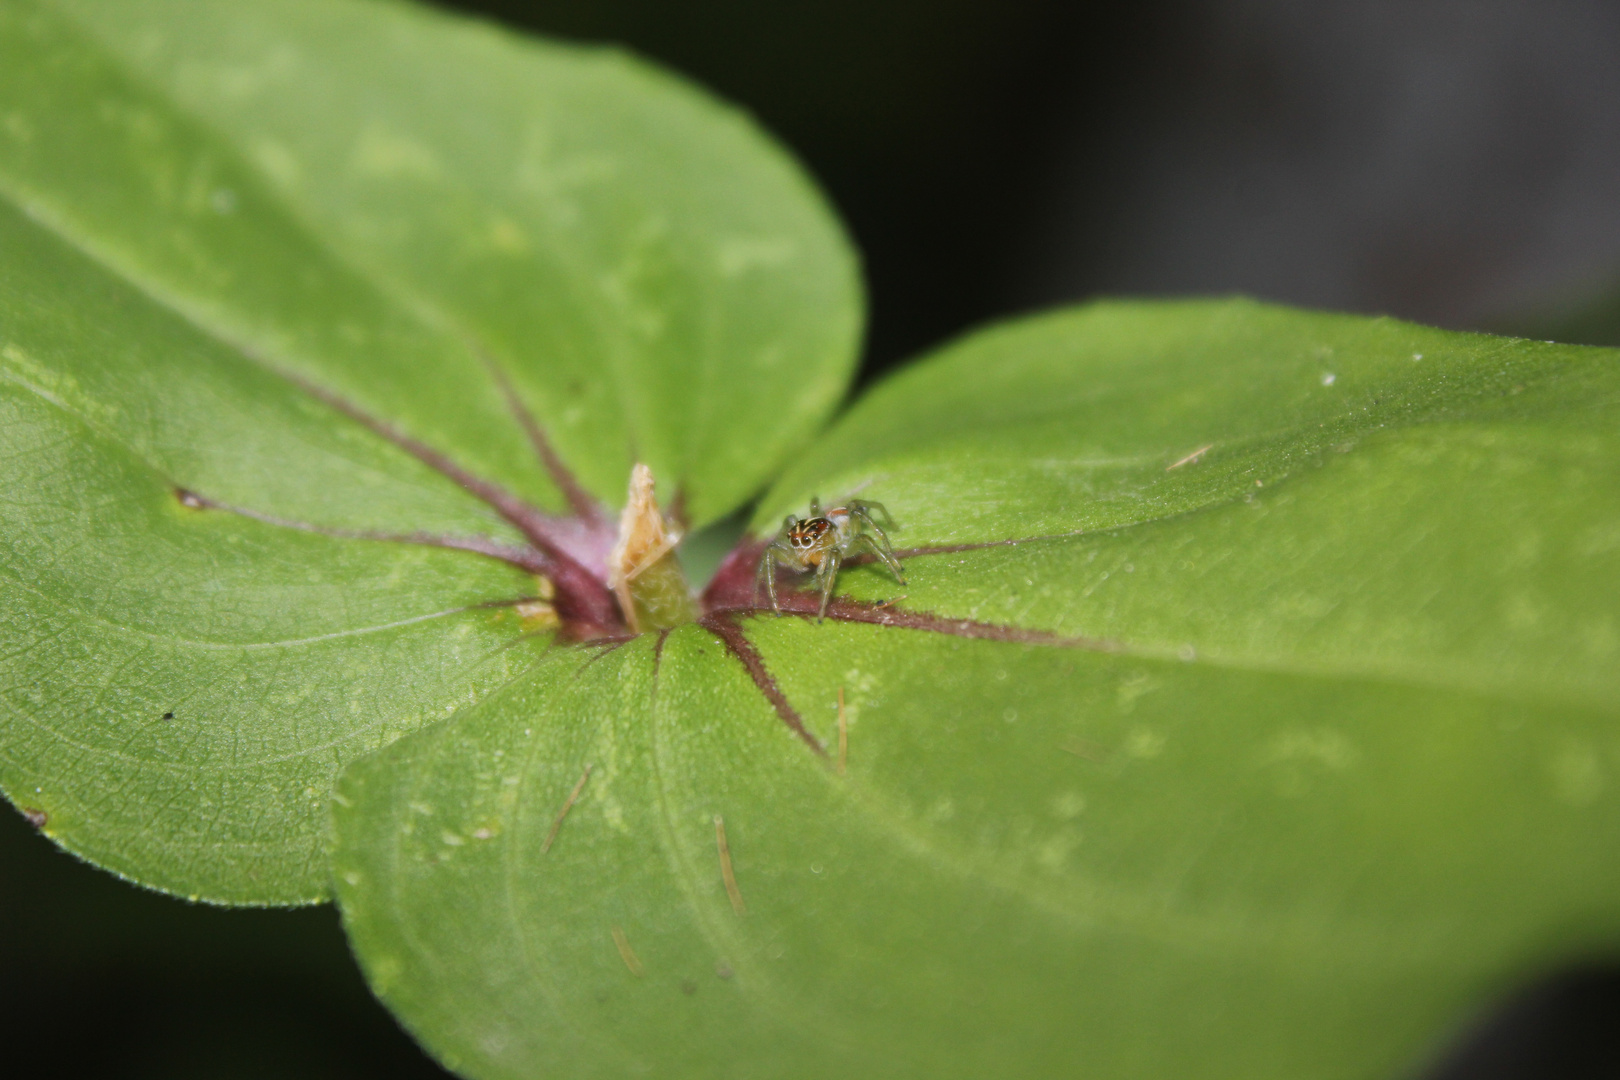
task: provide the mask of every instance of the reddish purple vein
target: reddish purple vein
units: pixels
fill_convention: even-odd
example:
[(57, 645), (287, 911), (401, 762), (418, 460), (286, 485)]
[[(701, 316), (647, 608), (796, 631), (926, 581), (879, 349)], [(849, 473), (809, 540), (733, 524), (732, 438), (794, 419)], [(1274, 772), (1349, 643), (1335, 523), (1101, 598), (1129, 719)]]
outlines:
[(783, 722), (815, 752), (825, 758), (828, 752), (806, 728), (801, 717), (788, 700), (766, 665), (762, 656), (727, 613), (703, 615), (697, 622), (718, 636), (724, 645), (744, 666), (756, 686), (772, 705)]
[[(182, 487), (175, 490), (181, 502), (194, 508), (220, 510), (273, 525), (339, 538), (414, 544), (465, 551), (494, 558), (551, 580), (558, 617), (584, 645), (602, 646), (585, 667), (630, 641), (610, 591), (552, 535), (568, 519), (556, 519), (492, 482), (471, 473), (445, 455), (319, 384), (283, 370), (288, 381), (440, 473), (491, 507), (529, 540), (531, 547), (504, 544), (489, 538), (340, 529), (307, 524), (228, 504)], [(761, 614), (753, 576), (766, 541), (752, 540), (740, 543), (724, 561), (701, 598), (705, 614), (697, 621), (722, 641), (789, 729), (818, 755), (828, 754), (786, 697), (761, 654), (737, 624), (738, 618)], [(834, 621), (895, 627), (977, 639), (1117, 652), (1121, 646), (1109, 641), (944, 616), (894, 606), (834, 598), (825, 615)], [(580, 522), (590, 527), (606, 527), (606, 515), (566, 467), (502, 370), (486, 357), (486, 365), (538, 457)], [(917, 557), (1020, 544), (1053, 536), (910, 548), (895, 552), (902, 557)], [(783, 614), (809, 618), (817, 613), (818, 598), (800, 590), (782, 589), (777, 596)], [(663, 631), (656, 651), (660, 658), (667, 631)]]
[(607, 524), (607, 518), (598, 502), (583, 488), (555, 450), (546, 434), (522, 400), (504, 370), (490, 358), (484, 357), (485, 365), (503, 396), (510, 412), (514, 415), (553, 482), (557, 487), (576, 516), (588, 523), (598, 525)]
[(584, 566), (566, 552), (551, 534), (553, 526), (550, 516), (494, 483), (470, 473), (441, 452), (398, 430), (392, 424), (371, 415), (353, 402), (297, 374), (283, 371), (282, 375), (314, 397), (408, 453), (457, 484), (488, 505), (520, 531), (551, 564), (547, 574), (556, 589), (556, 609), (562, 619), (583, 629), (610, 632), (622, 623), (610, 592)]
[(175, 495), (183, 505), (196, 509), (218, 510), (279, 527), (335, 538), (418, 545), (472, 552), (502, 561), (532, 574), (549, 576), (553, 565), (543, 552), (531, 547), (507, 544), (485, 537), (464, 537), (416, 532), (401, 534), (329, 527), (288, 519), (251, 509), (228, 504), (185, 488), (175, 488)]

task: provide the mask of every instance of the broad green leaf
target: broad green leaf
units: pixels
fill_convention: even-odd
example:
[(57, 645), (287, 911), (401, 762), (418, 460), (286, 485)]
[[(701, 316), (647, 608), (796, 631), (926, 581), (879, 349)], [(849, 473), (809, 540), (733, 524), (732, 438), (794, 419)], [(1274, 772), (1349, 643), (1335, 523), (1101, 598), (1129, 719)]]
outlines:
[(480, 474), (548, 494), (479, 361), (502, 366), (588, 489), (617, 505), (633, 459), (647, 462), (699, 525), (736, 508), (822, 420), (843, 392), (853, 361), (861, 308), (853, 256), (819, 195), (792, 163), (745, 118), (672, 76), (614, 50), (550, 45), (406, 4), (289, 0), (242, 5), (223, 0), (44, 0), (12, 6), (5, 187), (17, 198), (190, 315), (459, 451)]
[[(849, 374), (861, 312), (853, 259), (820, 198), (791, 162), (743, 117), (672, 77), (616, 52), (541, 44), (409, 5), (346, 0), (141, 3), (14, 0), (0, 7), (0, 514), (0, 626), (7, 646), (0, 712), (0, 787), (71, 851), (151, 886), (224, 902), (281, 903), (317, 900), (328, 890), (320, 843), (330, 782), (346, 760), (500, 687), (535, 648), (509, 603), (537, 591), (533, 577), (482, 556), (333, 533), (424, 534), (517, 543), (519, 532), (473, 493), (343, 412), (362, 412), (532, 504), (558, 512), (566, 503), (523, 426), (531, 413), (587, 491), (616, 509), (633, 458), (649, 462), (696, 525), (735, 509), (827, 415)], [(182, 507), (176, 488), (261, 517)]]
[[(1322, 670), (1615, 704), (1620, 701), (1620, 364), (1614, 351), (1438, 331), (1387, 320), (1303, 313), (1244, 302), (1100, 305), (994, 329), (960, 343), (869, 393), (767, 497), (758, 528), (816, 492), (880, 499), (905, 527), (894, 539), (902, 548), (1038, 539), (919, 560), (908, 571), (907, 606), (948, 615), (1121, 641), (1171, 657), (1190, 647), (1202, 658), (1241, 666)], [(848, 578), (855, 595), (877, 600), (897, 592), (875, 569)]]
[[(694, 1075), (1389, 1077), (1417, 1065), (1494, 994), (1558, 965), (1620, 944), (1620, 440), (1620, 359), (1613, 353), (1226, 302), (1098, 305), (998, 327), (953, 346), (870, 392), (761, 505), (760, 528), (819, 495), (881, 500), (895, 517), (908, 581), (902, 587), (874, 563), (846, 569), (828, 622), (731, 613), (616, 648), (556, 648), (500, 692), (349, 767), (337, 791), (333, 856), (340, 904), (372, 984), (427, 1046), (467, 1077)], [(845, 700), (847, 772), (836, 769), (839, 695)], [(715, 818), (723, 819), (738, 903), (726, 883)]]
[[(814, 189), (745, 119), (620, 53), (539, 44), (410, 6), (349, 0), (11, 0), (0, 11), (0, 504), (8, 544), (0, 565), (0, 786), (66, 847), (140, 882), (217, 901), (271, 903), (319, 899), (334, 868), (346, 920), (373, 984), (429, 1047), (467, 1075), (1386, 1076), (1417, 1061), (1493, 992), (1617, 941), (1620, 732), (1620, 375), (1615, 354), (1231, 303), (1102, 305), (1008, 325), (968, 339), (872, 391), (829, 432), (816, 432), (846, 380), (860, 317), (853, 260)], [(754, 547), (724, 564), (701, 622), (629, 640), (557, 645), (514, 605), (536, 591), (534, 512), (574, 509), (566, 549), (601, 574), (602, 549), (632, 461), (646, 461), (695, 525), (720, 518), (774, 478), (757, 532), (818, 495), (886, 503), (908, 579), (850, 564), (827, 623), (749, 612)], [(525, 421), (533, 415), (584, 487), (572, 492)], [(334, 810), (330, 866), (320, 845), (327, 791), (349, 762)]]

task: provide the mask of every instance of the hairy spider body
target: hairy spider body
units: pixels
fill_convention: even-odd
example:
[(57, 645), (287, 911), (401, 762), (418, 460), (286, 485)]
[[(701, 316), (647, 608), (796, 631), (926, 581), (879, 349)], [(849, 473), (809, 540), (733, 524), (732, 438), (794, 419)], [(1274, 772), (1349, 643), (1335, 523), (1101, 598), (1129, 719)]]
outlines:
[(824, 618), (837, 575), (844, 559), (859, 548), (870, 550), (890, 569), (901, 584), (906, 583), (902, 568), (886, 535), (873, 516), (874, 511), (893, 527), (893, 521), (881, 503), (853, 500), (844, 506), (822, 510), (817, 499), (811, 499), (809, 518), (785, 517), (782, 529), (763, 553), (756, 579), (756, 596), (759, 579), (764, 581), (773, 611), (780, 613), (775, 586), (776, 566), (780, 564), (797, 570), (813, 572), (820, 592), (818, 623)]

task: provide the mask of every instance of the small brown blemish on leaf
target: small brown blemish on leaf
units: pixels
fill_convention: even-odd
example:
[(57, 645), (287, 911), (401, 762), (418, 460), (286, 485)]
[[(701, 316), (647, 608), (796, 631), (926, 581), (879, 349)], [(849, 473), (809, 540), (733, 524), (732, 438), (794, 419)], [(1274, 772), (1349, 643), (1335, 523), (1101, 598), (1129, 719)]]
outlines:
[(161, 718), (164, 720), (171, 720), (175, 718), (175, 713), (171, 711), (168, 711), (163, 714)]
[(723, 980), (728, 980), (732, 978), (734, 974), (733, 970), (724, 960), (717, 962), (715, 969), (715, 973), (717, 977)]
[(639, 959), (632, 949), (624, 933), (620, 927), (614, 926), (611, 931), (614, 942), (621, 957), (627, 968), (633, 976), (641, 979), (644, 975), (644, 969)]
[(714, 820), (718, 850), (724, 884), (734, 912), (740, 916), (747, 915), (747, 909), (735, 879), (729, 847), (722, 816), (715, 815)]
[(1060, 744), (1060, 749), (1089, 761), (1103, 762), (1112, 754), (1109, 749), (1091, 741), (1079, 738), (1072, 738)]
[(1170, 471), (1182, 466), (1195, 463), (1212, 448), (1214, 444), (1207, 444), (1195, 450), (1168, 466), (1165, 471)]
[(697, 985), (693, 982), (689, 980), (683, 980), (680, 985), (681, 992), (688, 996), (696, 995), (697, 990)]
[(36, 829), (42, 829), (48, 824), (49, 816), (46, 811), (36, 808), (24, 806), (19, 808), (27, 821)]
[(580, 778), (568, 796), (555, 818), (551, 828), (542, 846), (542, 853), (547, 853), (556, 839), (565, 817), (580, 795), (588, 780), (593, 766), (587, 763)]
[(847, 716), (845, 702), (844, 687), (840, 685), (837, 692), (838, 751), (837, 764), (837, 773), (841, 776), (846, 773), (848, 744), (847, 733)]
[(213, 504), (201, 495), (187, 489), (176, 487), (173, 493), (182, 506), (194, 509), (210, 509)]

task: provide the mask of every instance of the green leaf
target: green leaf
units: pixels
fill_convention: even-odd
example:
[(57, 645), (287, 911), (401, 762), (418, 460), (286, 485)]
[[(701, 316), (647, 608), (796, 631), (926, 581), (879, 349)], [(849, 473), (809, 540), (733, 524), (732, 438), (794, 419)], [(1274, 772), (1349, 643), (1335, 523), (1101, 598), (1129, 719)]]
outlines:
[(7, 644), (0, 721), (0, 786), (69, 850), (151, 886), (222, 902), (285, 903), (321, 899), (328, 885), (320, 844), (330, 783), (346, 760), (489, 693), (529, 661), (510, 602), (536, 591), (532, 576), (472, 554), (358, 538), (356, 532), (520, 540), (511, 521), (375, 427), (382, 423), (531, 503), (557, 512), (569, 502), (524, 429), (532, 414), (589, 494), (618, 506), (632, 458), (650, 463), (696, 526), (736, 509), (824, 419), (848, 379), (861, 317), (853, 258), (821, 199), (794, 165), (743, 117), (672, 77), (617, 52), (545, 45), (403, 4), (316, 1), (16, 2), (0, 6), (0, 459), (5, 461), (0, 621)]
[[(1620, 943), (1620, 465), (1620, 360), (1615, 352), (1449, 333), (1392, 322), (1220, 303), (1098, 305), (998, 327), (950, 347), (869, 393), (761, 505), (760, 527), (817, 495), (881, 500), (897, 520), (905, 586), (874, 563), (846, 569), (829, 619), (751, 617), (721, 588), (703, 622), (621, 646), (555, 649), (497, 694), (348, 768), (338, 788), (332, 858), (347, 927), (375, 988), (428, 1047), (468, 1077), (702, 1075), (1381, 1077), (1415, 1066), (1490, 997), (1535, 974)], [(848, 771), (837, 769), (840, 694), (844, 702)], [(723, 820), (736, 899), (729, 890), (715, 819)]]
[[(1538, 693), (1611, 705), (1620, 700), (1620, 473), (1616, 468), (1620, 375), (1616, 352), (1433, 330), (1387, 320), (1303, 313), (1244, 302), (1103, 305), (992, 329), (948, 349), (869, 393), (765, 501), (756, 528), (816, 492), (879, 498), (904, 525), (896, 544), (921, 547), (1051, 537), (918, 561), (908, 572), (908, 605), (943, 614), (1124, 641), (1169, 657), (1192, 645), (1202, 658), (1243, 665), (1321, 668), (1428, 683)], [(857, 596), (880, 599), (896, 590), (871, 569), (848, 579)]]
[[(0, 8), (0, 513), (8, 543), (0, 562), (0, 786), (57, 841), (101, 865), (168, 891), (236, 903), (318, 900), (334, 874), (348, 929), (374, 986), (430, 1049), (469, 1076), (770, 1075), (1375, 1077), (1410, 1067), (1494, 992), (1620, 941), (1620, 428), (1617, 354), (1229, 302), (1097, 305), (985, 331), (879, 386), (818, 435), (848, 375), (860, 318), (854, 262), (821, 200), (790, 162), (738, 115), (622, 54), (535, 43), (410, 6), (351, 0), (14, 0)], [(802, 617), (816, 598), (784, 589), (785, 618), (758, 617), (752, 543), (723, 563), (699, 620), (663, 633), (563, 645), (544, 630), (542, 570), (569, 630), (613, 631), (575, 612), (570, 564), (595, 582), (631, 462), (646, 462), (696, 526), (726, 516), (772, 479), (755, 530), (821, 496), (886, 504), (908, 580), (852, 561), (825, 623)]]

